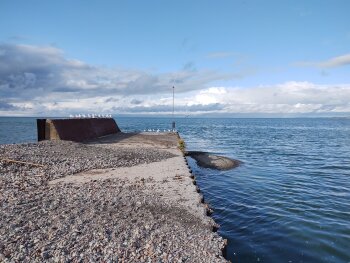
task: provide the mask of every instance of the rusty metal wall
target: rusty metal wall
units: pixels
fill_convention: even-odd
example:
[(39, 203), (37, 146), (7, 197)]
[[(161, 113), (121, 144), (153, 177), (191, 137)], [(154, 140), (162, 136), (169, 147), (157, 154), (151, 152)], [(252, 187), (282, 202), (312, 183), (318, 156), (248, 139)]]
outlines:
[(121, 132), (117, 124), (113, 118), (86, 118), (84, 119), (46, 119), (44, 123), (44, 133), (42, 130), (42, 121), (38, 119), (36, 124), (40, 123), (40, 129), (38, 125), (38, 140), (44, 138), (50, 140), (58, 139), (59, 140), (67, 140), (80, 142), (96, 138), (110, 134)]

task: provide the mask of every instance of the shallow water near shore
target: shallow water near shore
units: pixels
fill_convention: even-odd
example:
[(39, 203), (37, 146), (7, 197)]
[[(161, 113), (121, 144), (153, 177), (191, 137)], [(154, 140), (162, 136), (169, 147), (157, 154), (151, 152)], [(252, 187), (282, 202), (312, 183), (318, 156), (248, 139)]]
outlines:
[[(350, 119), (217, 119), (177, 118), (176, 123), (180, 134), (187, 144), (187, 150), (207, 151), (243, 161), (242, 165), (235, 169), (227, 171), (221, 171), (199, 168), (193, 160), (189, 158), (189, 162), (196, 175), (197, 182), (206, 200), (214, 209), (213, 217), (221, 226), (219, 233), (229, 241), (227, 251), (228, 258), (234, 262), (350, 262), (350, 179)], [(0, 144), (36, 141), (36, 125), (35, 118), (0, 118)], [(170, 129), (171, 121), (167, 118), (117, 118), (118, 125), (125, 132), (164, 129)]]

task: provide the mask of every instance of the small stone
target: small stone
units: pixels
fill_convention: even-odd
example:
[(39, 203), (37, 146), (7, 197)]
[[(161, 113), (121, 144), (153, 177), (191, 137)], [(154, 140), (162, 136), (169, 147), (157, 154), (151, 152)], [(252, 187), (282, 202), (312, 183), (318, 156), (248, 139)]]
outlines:
[(41, 253), (41, 257), (44, 259), (49, 259), (50, 257), (50, 255), (48, 251), (44, 251)]

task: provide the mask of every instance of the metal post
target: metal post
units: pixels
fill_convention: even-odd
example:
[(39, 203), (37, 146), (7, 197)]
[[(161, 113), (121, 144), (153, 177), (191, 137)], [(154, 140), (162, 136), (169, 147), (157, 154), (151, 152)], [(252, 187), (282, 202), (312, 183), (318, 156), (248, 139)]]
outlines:
[(175, 127), (174, 111), (174, 85), (173, 88), (173, 109), (172, 116), (173, 120), (172, 125), (172, 129), (174, 132), (176, 128)]

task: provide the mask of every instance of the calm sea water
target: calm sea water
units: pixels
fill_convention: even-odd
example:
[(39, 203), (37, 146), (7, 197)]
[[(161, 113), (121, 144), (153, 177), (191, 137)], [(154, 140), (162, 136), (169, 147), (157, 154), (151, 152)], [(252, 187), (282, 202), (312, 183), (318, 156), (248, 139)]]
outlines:
[[(244, 164), (234, 170), (221, 172), (209, 169), (200, 169), (193, 160), (189, 161), (197, 177), (197, 181), (207, 202), (214, 208), (213, 218), (221, 225), (219, 233), (228, 240), (228, 258), (234, 262), (350, 262), (350, 119), (204, 119), (185, 118), (177, 120), (177, 127), (181, 135), (186, 140), (188, 150), (204, 150), (242, 160)], [(0, 118), (0, 143), (36, 141), (36, 126), (34, 118)], [(118, 124), (123, 131), (141, 131), (145, 129), (170, 129), (170, 119), (154, 118), (117, 118)]]

